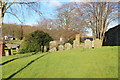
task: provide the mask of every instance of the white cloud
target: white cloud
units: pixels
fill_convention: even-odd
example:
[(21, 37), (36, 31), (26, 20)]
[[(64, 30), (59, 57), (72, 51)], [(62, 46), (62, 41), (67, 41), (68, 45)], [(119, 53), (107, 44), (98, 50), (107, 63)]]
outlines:
[(53, 1), (46, 1), (42, 3), (46, 5), (48, 6), (53, 7), (61, 6), (62, 5), (60, 1), (55, 0)]

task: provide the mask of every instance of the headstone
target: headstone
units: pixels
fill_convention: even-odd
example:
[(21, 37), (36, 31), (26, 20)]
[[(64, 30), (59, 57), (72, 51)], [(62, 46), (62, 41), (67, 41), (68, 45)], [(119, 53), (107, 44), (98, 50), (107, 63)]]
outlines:
[(56, 48), (57, 46), (57, 42), (55, 41), (51, 41), (49, 44), (49, 50), (50, 48), (49, 52), (53, 52), (58, 50)]
[(53, 48), (49, 50), (49, 52), (53, 52), (57, 51), (56, 47), (53, 47)]
[(48, 47), (44, 46), (44, 52), (47, 52), (47, 48)]
[(72, 48), (72, 45), (70, 43), (66, 43), (65, 46), (65, 50), (68, 50)]
[(74, 41), (73, 42), (73, 48), (79, 48), (80, 46), (80, 34), (76, 34), (76, 37)]
[(88, 49), (92, 48), (92, 42), (88, 39), (86, 39), (84, 45), (85, 43), (84, 48), (90, 48)]
[(80, 43), (80, 34), (76, 34), (76, 36), (75, 40), (79, 42), (77, 43)]
[(59, 45), (58, 48), (58, 50), (64, 50), (64, 46), (63, 45)]
[(102, 41), (100, 39), (96, 39), (95, 41), (94, 39), (94, 48), (101, 48), (102, 46)]
[(55, 47), (57, 47), (57, 42), (55, 41), (51, 41), (49, 44), (50, 47), (49, 48), (51, 49)]
[(73, 42), (73, 48), (79, 48), (80, 46), (79, 42), (75, 40)]

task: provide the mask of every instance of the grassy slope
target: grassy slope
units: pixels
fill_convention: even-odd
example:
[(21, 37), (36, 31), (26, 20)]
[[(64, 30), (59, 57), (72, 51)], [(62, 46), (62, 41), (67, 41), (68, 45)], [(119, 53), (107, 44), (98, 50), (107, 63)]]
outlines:
[[(40, 53), (27, 57), (18, 59), (14, 61), (8, 63), (2, 66), (2, 76), (3, 78), (7, 78), (8, 77), (22, 68), (26, 65), (31, 61), (47, 53), (42, 54), (38, 54)], [(27, 53), (26, 55), (28, 55)]]
[(24, 56), (32, 55), (34, 52), (33, 53), (21, 54), (9, 56), (2, 57), (2, 62), (1, 63), (5, 62), (12, 59), (17, 58)]
[[(117, 47), (104, 47), (100, 49), (76, 49), (61, 51), (51, 53), (37, 60), (30, 65), (26, 68), (14, 76), (13, 78), (113, 78), (118, 77), (118, 51)], [(7, 64), (3, 66), (3, 77), (7, 77), (17, 70), (24, 66), (27, 63), (31, 60), (32, 60), (39, 56), (37, 55), (35, 55), (28, 58), (20, 59), (13, 62)]]

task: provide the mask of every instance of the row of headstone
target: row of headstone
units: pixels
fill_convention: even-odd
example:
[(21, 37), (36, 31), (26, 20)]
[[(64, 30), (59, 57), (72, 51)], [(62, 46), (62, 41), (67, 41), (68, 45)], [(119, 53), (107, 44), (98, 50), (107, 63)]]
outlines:
[[(62, 50), (68, 50), (72, 48), (80, 48), (80, 35), (78, 34), (77, 33), (74, 41), (73, 40), (73, 45), (69, 44), (71, 43), (66, 43), (63, 45), (64, 44), (60, 44), (58, 47), (57, 41), (51, 41), (49, 44), (49, 52), (53, 52), (59, 50), (59, 51)], [(102, 46), (102, 41), (98, 39), (96, 39), (92, 41), (90, 39), (86, 39), (84, 42), (84, 43), (83, 47), (86, 48), (90, 48), (88, 49), (93, 48), (101, 48)]]
[(51, 41), (49, 45), (50, 45), (49, 50), (49, 52), (53, 52), (59, 50), (60, 51), (64, 50), (68, 50), (72, 48), (72, 45), (69, 43), (65, 43), (65, 45), (60, 44), (59, 47), (56, 41)]
[(84, 44), (84, 48), (90, 48), (88, 49), (93, 48), (101, 48), (102, 46), (102, 41), (100, 39), (96, 39), (92, 41), (88, 39), (86, 39)]

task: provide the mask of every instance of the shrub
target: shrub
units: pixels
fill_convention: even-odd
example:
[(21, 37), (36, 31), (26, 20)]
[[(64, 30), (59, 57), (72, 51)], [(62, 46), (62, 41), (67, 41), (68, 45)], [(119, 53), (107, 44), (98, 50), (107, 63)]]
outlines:
[(33, 32), (26, 36), (22, 42), (20, 49), (20, 53), (34, 52), (44, 51), (43, 50), (41, 46), (49, 46), (49, 42), (53, 40), (52, 37), (51, 37), (46, 33), (42, 31), (36, 30), (38, 31)]

